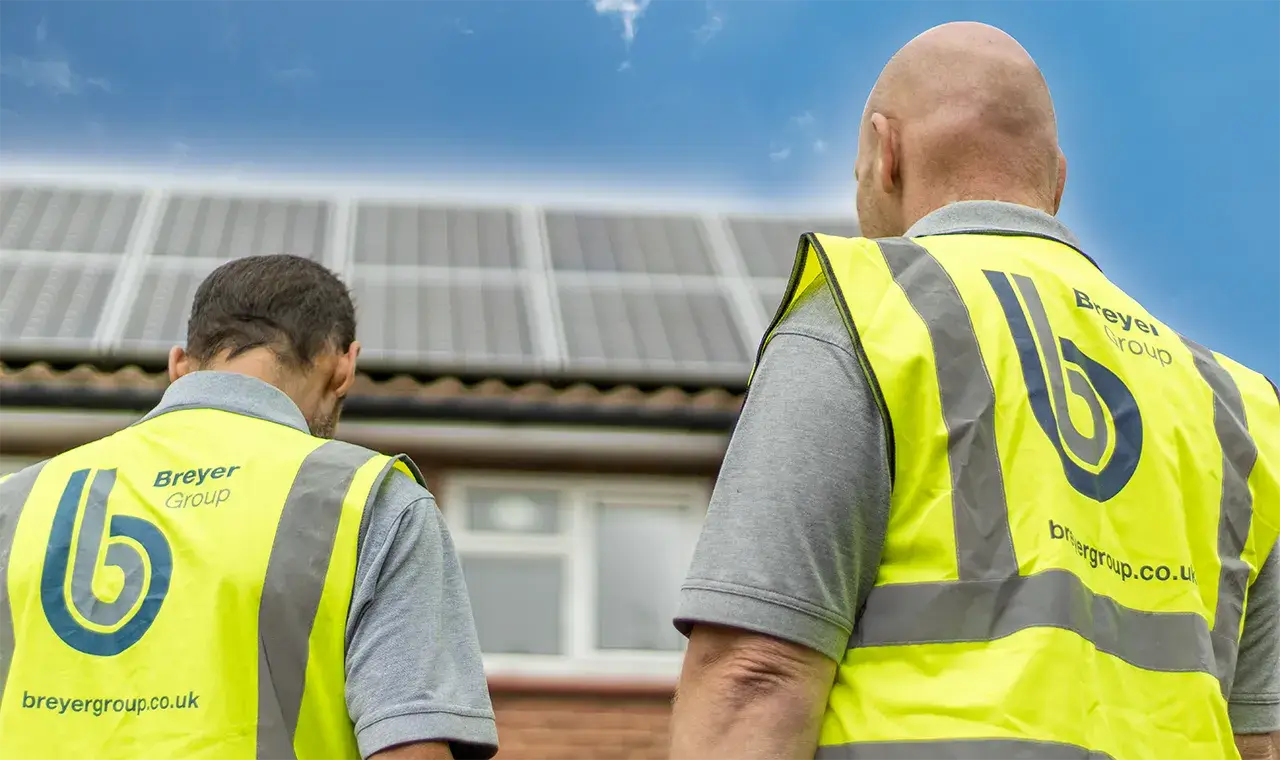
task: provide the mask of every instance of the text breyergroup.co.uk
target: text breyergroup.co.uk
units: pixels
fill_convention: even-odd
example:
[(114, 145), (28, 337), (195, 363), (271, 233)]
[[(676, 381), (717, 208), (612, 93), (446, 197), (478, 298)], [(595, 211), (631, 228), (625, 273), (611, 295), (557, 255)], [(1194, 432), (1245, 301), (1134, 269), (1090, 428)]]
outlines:
[(127, 714), (140, 715), (147, 712), (155, 712), (171, 710), (190, 710), (199, 708), (199, 696), (192, 692), (174, 697), (164, 696), (117, 698), (104, 697), (82, 698), (63, 697), (48, 695), (33, 695), (24, 690), (21, 704), (24, 709), (45, 710), (59, 714), (87, 714), (99, 717), (109, 714)]
[(1142, 564), (1135, 569), (1133, 564), (1076, 537), (1069, 527), (1050, 519), (1049, 523), (1050, 539), (1066, 541), (1093, 569), (1104, 568), (1115, 573), (1123, 580), (1137, 579), (1143, 581), (1184, 581), (1193, 583), (1196, 581), (1195, 568), (1189, 565), (1180, 565), (1176, 568), (1163, 564), (1156, 565)]

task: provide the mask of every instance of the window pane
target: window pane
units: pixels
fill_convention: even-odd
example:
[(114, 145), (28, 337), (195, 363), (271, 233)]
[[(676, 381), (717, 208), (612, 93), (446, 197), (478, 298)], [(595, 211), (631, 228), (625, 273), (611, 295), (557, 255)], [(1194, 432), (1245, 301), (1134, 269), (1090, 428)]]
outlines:
[(687, 509), (610, 504), (597, 506), (596, 521), (598, 647), (603, 649), (655, 650), (678, 651), (684, 647), (684, 639), (672, 626), (680, 587), (688, 570), (696, 540), (696, 528)]
[(491, 488), (468, 488), (466, 492), (469, 530), (486, 532), (554, 534), (560, 532), (560, 493), (549, 490), (507, 490)]
[(463, 556), (461, 562), (471, 601), (482, 651), (488, 653), (515, 654), (561, 654), (561, 604), (563, 581), (562, 561), (558, 558), (516, 558), (485, 556)]

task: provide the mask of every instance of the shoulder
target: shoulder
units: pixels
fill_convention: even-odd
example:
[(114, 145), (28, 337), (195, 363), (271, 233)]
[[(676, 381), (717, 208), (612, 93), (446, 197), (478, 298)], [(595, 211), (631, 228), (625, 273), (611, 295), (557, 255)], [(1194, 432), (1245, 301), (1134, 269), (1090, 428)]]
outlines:
[(785, 335), (806, 338), (838, 348), (853, 356), (853, 344), (832, 291), (823, 276), (819, 276), (796, 297), (795, 304), (781, 319), (772, 333), (773, 338)]
[(383, 480), (372, 503), (374, 514), (392, 515), (424, 509), (429, 509), (434, 512), (437, 508), (436, 499), (426, 486), (398, 469), (392, 469)]
[(363, 517), (360, 535), (361, 544), (382, 544), (395, 539), (409, 528), (436, 521), (438, 509), (434, 495), (424, 485), (398, 469), (392, 468), (380, 484)]
[[(347, 635), (354, 633), (354, 624), (367, 615), (400, 617), (406, 614), (401, 608), (405, 605), (414, 606), (416, 579), (438, 577), (452, 548), (448, 532), (433, 496), (425, 487), (398, 470), (392, 470), (384, 479), (362, 517), (358, 539), (354, 586)], [(380, 604), (371, 606), (376, 599), (382, 599)]]
[[(833, 263), (841, 261), (854, 257), (873, 257), (879, 259), (884, 255), (880, 246), (881, 240), (861, 237), (845, 237), (814, 233), (807, 236), (807, 241), (812, 244), (815, 253)], [(800, 251), (805, 252), (809, 246), (803, 246)]]
[(0, 476), (0, 491), (7, 493), (13, 493), (22, 492), (25, 500), (25, 492), (29, 491), (45, 466), (51, 460), (44, 460), (24, 467), (20, 470), (6, 474)]

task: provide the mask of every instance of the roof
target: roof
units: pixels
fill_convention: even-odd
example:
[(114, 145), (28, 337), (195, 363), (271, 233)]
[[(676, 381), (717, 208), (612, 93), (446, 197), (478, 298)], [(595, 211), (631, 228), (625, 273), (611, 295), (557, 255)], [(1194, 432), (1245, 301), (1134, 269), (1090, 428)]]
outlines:
[(745, 382), (754, 353), (786, 286), (800, 233), (812, 230), (848, 235), (858, 234), (854, 219), (687, 208), (668, 210), (579, 198), (552, 203), (547, 195), (485, 201), (446, 187), (418, 196), (403, 188), (340, 185), (317, 178), (303, 187), (248, 176), (226, 184), (199, 177), (80, 175), (7, 167), (0, 175), (0, 345), (6, 360), (162, 364), (169, 348), (184, 341), (187, 314), (199, 283), (220, 263), (247, 255), (289, 252), (323, 263), (349, 283), (357, 309), (363, 366), (376, 372), (445, 376), (534, 378), (556, 385), (575, 381), (713, 387)]
[[(468, 382), (455, 376), (419, 379), (404, 374), (379, 379), (362, 372), (344, 406), (346, 417), (361, 419), (418, 419), (539, 424), (597, 425), (698, 430), (731, 430), (744, 397), (740, 390), (720, 387), (692, 391), (670, 386), (645, 389), (634, 385), (599, 386), (583, 383), (558, 386), (543, 382), (510, 383), (495, 379)], [(144, 412), (156, 404), (168, 383), (166, 374), (132, 365), (110, 371), (86, 363), (60, 369), (42, 361), (24, 365), (0, 363), (0, 407), (109, 409)]]

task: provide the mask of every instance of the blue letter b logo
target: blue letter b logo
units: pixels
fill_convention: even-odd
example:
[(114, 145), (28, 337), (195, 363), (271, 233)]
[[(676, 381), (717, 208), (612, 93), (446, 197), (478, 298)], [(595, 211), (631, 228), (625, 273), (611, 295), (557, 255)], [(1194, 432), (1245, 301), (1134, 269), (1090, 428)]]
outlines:
[[(41, 587), (42, 608), (53, 630), (68, 645), (89, 655), (116, 656), (136, 643), (152, 625), (168, 591), (172, 569), (172, 554), (167, 540), (154, 524), (136, 517), (120, 515), (112, 516), (107, 530), (107, 501), (116, 479), (116, 469), (98, 471), (91, 484), (77, 532), (77, 517), (90, 469), (73, 472), (62, 495), (56, 511), (44, 563)], [(105, 564), (120, 569), (124, 582), (113, 600), (102, 599), (94, 592), (93, 583), (103, 542), (106, 541)]]
[[(1143, 441), (1143, 425), (1136, 400), (1130, 390), (1115, 373), (1082, 352), (1072, 340), (1054, 334), (1035, 284), (1026, 276), (984, 271), (1001, 304), (1016, 346), (1034, 417), (1057, 451), (1067, 480), (1078, 493), (1102, 503), (1116, 496), (1129, 482), (1137, 468)], [(1086, 436), (1073, 420), (1068, 407), (1068, 393), (1084, 401), (1089, 412), (1091, 432)], [(1110, 416), (1115, 440), (1110, 442), (1105, 415)]]

